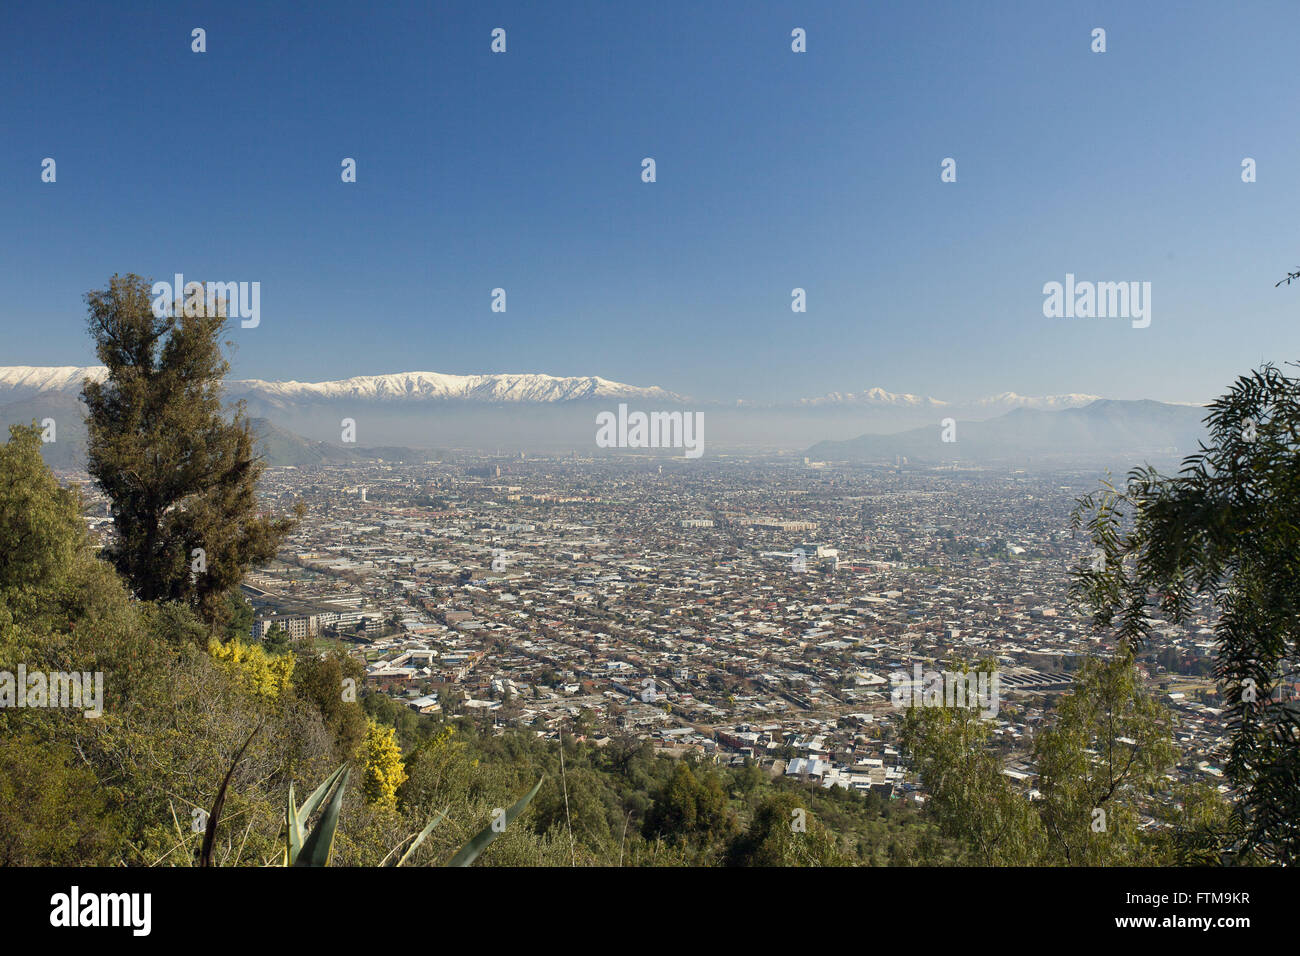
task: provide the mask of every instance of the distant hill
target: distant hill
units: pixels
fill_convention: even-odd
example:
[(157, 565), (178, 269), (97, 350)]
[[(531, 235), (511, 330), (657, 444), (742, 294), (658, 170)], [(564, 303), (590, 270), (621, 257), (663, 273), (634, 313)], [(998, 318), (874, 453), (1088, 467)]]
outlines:
[[(1004, 454), (1040, 453), (1045, 448), (1037, 442), (1005, 442), (990, 430), (988, 450), (977, 445), (981, 432), (964, 427), (1018, 410), (1047, 413), (1092, 408), (1099, 397), (1081, 393), (1029, 396), (1006, 391), (976, 399), (952, 401), (873, 386), (793, 401), (696, 401), (657, 386), (632, 386), (596, 376), (557, 376), (537, 373), (464, 375), (417, 371), (312, 382), (227, 379), (223, 384), (227, 401), (243, 400), (247, 413), (308, 442), (307, 446), (267, 432), (268, 461), (287, 464), (355, 460), (358, 450), (338, 443), (344, 418), (356, 422), (356, 439), (371, 448), (363, 457), (390, 457), (412, 447), (476, 453), (606, 454), (596, 444), (597, 416), (626, 404), (635, 411), (682, 410), (702, 412), (707, 455), (730, 449), (765, 449), (796, 453), (815, 442), (841, 441), (837, 451), (818, 445), (816, 455), (935, 456), (927, 432), (948, 416), (962, 422), (958, 446), (939, 449), (939, 458), (980, 455), (992, 448)], [(0, 366), (0, 407), (77, 396), (86, 378), (102, 380), (106, 369), (98, 366)], [(1146, 424), (1135, 426), (1136, 447), (1145, 449), (1156, 435)], [(1072, 451), (1090, 454), (1095, 446), (1086, 442)], [(71, 458), (74, 449), (57, 449), (49, 454)], [(1171, 443), (1182, 441), (1183, 429), (1176, 425)], [(1115, 421), (1118, 437), (1126, 434), (1122, 422)], [(912, 428), (914, 441), (898, 438)], [(894, 435), (888, 440), (853, 437)]]
[(1135, 465), (1145, 461), (1173, 461), (1195, 452), (1205, 435), (1204, 407), (1175, 405), (1146, 400), (1134, 401), (1098, 400), (1082, 407), (1051, 411), (1020, 407), (988, 421), (957, 421), (954, 443), (943, 443), (940, 423), (889, 435), (866, 434), (850, 440), (819, 442), (806, 452), (811, 459), (831, 461), (894, 461), (901, 456), (915, 462), (983, 462), (1037, 463), (1065, 461)]
[(291, 466), (300, 467), (325, 464), (342, 464), (374, 460), (416, 462), (435, 460), (439, 457), (437, 452), (421, 451), (403, 447), (359, 447), (348, 445), (339, 445), (307, 439), (264, 418), (251, 418), (250, 424), (257, 437), (256, 451), (270, 466)]
[[(87, 432), (84, 419), (85, 407), (73, 393), (50, 391), (23, 400), (0, 405), (0, 440), (7, 439), (8, 426), (15, 424), (29, 425), (34, 421), (39, 425), (48, 418), (55, 421), (55, 441), (42, 445), (42, 455), (47, 465), (57, 471), (85, 471)], [(303, 466), (380, 460), (391, 461), (422, 462), (439, 458), (439, 452), (419, 451), (400, 446), (362, 447), (309, 440), (264, 418), (251, 418), (250, 423), (257, 438), (256, 451), (270, 466)]]
[[(563, 376), (505, 373), (461, 375), (417, 371), (316, 382), (246, 380), (228, 379), (223, 384), (227, 401), (243, 400), (249, 417), (264, 419), (278, 428), (316, 443), (304, 447), (278, 433), (267, 432), (268, 462), (287, 464), (365, 458), (412, 458), (409, 447), (532, 450), (540, 446), (555, 450), (594, 449), (596, 414), (626, 401), (643, 408), (680, 407), (686, 398), (656, 386), (632, 386), (596, 376)], [(107, 372), (102, 366), (0, 366), (0, 403), (42, 403), (51, 397), (77, 397), (86, 379), (102, 380)], [(363, 452), (337, 444), (343, 418), (357, 422), (357, 440), (371, 446)], [(805, 440), (827, 433), (809, 432)]]
[(87, 432), (84, 422), (85, 408), (74, 394), (50, 392), (22, 400), (0, 405), (0, 440), (7, 440), (9, 425), (30, 425), (35, 421), (38, 425), (46, 419), (54, 419), (55, 442), (42, 445), (42, 455), (49, 468), (58, 471), (71, 471), (84, 470)]

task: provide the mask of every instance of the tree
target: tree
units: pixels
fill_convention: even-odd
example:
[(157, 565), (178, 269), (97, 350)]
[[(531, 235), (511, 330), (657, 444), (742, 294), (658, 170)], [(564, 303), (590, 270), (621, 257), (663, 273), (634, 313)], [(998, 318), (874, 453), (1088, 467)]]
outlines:
[(981, 719), (977, 710), (963, 707), (915, 706), (908, 709), (902, 722), (901, 742), (930, 797), (928, 807), (943, 834), (955, 840), (966, 853), (965, 863), (988, 866), (1024, 866), (1039, 863), (1045, 842), (1042, 823), (1027, 797), (1018, 791), (1003, 772), (1002, 759), (991, 749), (991, 722)]
[[(288, 629), (284, 621), (278, 621), (267, 630), (262, 642), (262, 648), (269, 654), (278, 655), (290, 653), (292, 647), (292, 643)], [(227, 640), (239, 640), (239, 635), (230, 634)]]
[(768, 798), (759, 806), (747, 830), (731, 841), (725, 862), (731, 866), (849, 866), (851, 861), (840, 852), (835, 836), (822, 824), (813, 818), (801, 797), (791, 792)]
[(991, 749), (991, 724), (970, 708), (941, 706), (911, 707), (903, 720), (903, 743), (930, 794), (929, 810), (943, 833), (965, 851), (967, 862), (988, 865), (1126, 865), (1176, 862), (1183, 849), (1175, 839), (1154, 839), (1138, 831), (1141, 813), (1160, 811), (1179, 832), (1203, 834), (1205, 827), (1179, 808), (1160, 807), (1156, 797), (1176, 756), (1167, 712), (1147, 693), (1131, 658), (1123, 653), (1110, 660), (1085, 659), (1071, 691), (1061, 698), (1051, 723), (1036, 737), (1033, 754), (1038, 773), (1038, 798), (1032, 800), (1004, 775), (1002, 759)]
[[(314, 705), (319, 712), (332, 741), (336, 759), (344, 761), (355, 757), (366, 735), (367, 723), (361, 707), (356, 701), (355, 690), (364, 684), (364, 670), (361, 664), (337, 647), (322, 655), (311, 654), (309, 645), (300, 648), (293, 674), (293, 686), (298, 696)], [(353, 693), (344, 694), (349, 688)]]
[(1300, 862), (1300, 708), (1285, 687), (1294, 689), (1300, 653), (1300, 382), (1270, 364), (1241, 378), (1208, 409), (1208, 438), (1199, 453), (1186, 458), (1177, 477), (1163, 477), (1153, 467), (1134, 469), (1121, 489), (1107, 482), (1100, 491), (1080, 498), (1072, 517), (1074, 527), (1086, 529), (1094, 547), (1093, 558), (1074, 573), (1075, 599), (1092, 610), (1096, 628), (1111, 631), (1122, 645), (1141, 649), (1161, 622), (1187, 623), (1199, 602), (1210, 602), (1218, 612), (1214, 674), (1224, 694), (1230, 741), (1225, 773), (1243, 794), (1244, 838), (1228, 851), (1252, 852), (1278, 863)]
[(255, 618), (255, 612), (250, 602), (239, 593), (237, 589), (229, 592), (228, 597), (229, 614), (225, 623), (227, 639), (234, 638), (248, 638), (251, 634)]
[(1042, 800), (1036, 805), (1055, 858), (1068, 865), (1130, 865), (1145, 861), (1138, 828), (1141, 812), (1150, 802), (1150, 796), (1165, 786), (1164, 776), (1176, 759), (1168, 716), (1163, 707), (1146, 693), (1132, 660), (1125, 654), (1108, 661), (1086, 660), (1076, 679), (1074, 691), (1061, 699), (1054, 723), (1037, 737), (1034, 750)]
[(280, 793), (267, 801), (266, 785), (290, 765), (308, 767), (319, 754), (321, 734), (306, 708), (275, 708), (201, 650), (209, 635), (185, 605), (134, 602), (112, 566), (100, 559), (82, 521), (76, 491), (61, 489), (41, 460), (39, 431), (17, 427), (0, 451), (0, 671), (64, 671), (103, 675), (101, 719), (86, 719), (80, 707), (0, 708), (0, 825), (0, 859), (7, 863), (111, 865), (184, 861), (190, 838), (188, 807), (211, 805), (233, 740), (245, 741), (250, 726), (270, 712), (277, 733), (264, 735), (247, 756), (247, 770), (258, 794), (233, 798), (227, 808), (234, 818), (259, 821), (237, 846), (258, 858), (284, 808)]
[(254, 437), (240, 402), (228, 416), (222, 405), (222, 380), (229, 368), (219, 342), (227, 322), (216, 308), (205, 309), (194, 300), (154, 315), (149, 282), (135, 275), (114, 276), (106, 289), (88, 292), (89, 329), (108, 376), (101, 383), (87, 379), (82, 392), (88, 411), (88, 471), (111, 500), (115, 534), (105, 552), (139, 599), (188, 602), (211, 627), (223, 625), (230, 613), (229, 597), (250, 567), (270, 560), (294, 523), (291, 519), (258, 515), (255, 488), (265, 464), (253, 455)]
[(743, 794), (751, 794), (765, 781), (765, 775), (756, 761), (751, 757), (746, 756), (743, 765), (735, 775), (736, 788)]
[(648, 836), (661, 836), (674, 843), (690, 842), (705, 850), (719, 840), (729, 839), (735, 833), (736, 823), (716, 774), (709, 772), (700, 780), (683, 760), (676, 765), (673, 775), (660, 789), (654, 798), (654, 803), (645, 819), (644, 828)]
[(73, 866), (110, 857), (118, 838), (105, 794), (90, 771), (74, 764), (69, 749), (6, 736), (0, 737), (0, 866), (64, 865)]
[(0, 447), (0, 640), (11, 627), (29, 626), (34, 618), (49, 610), (49, 598), (68, 578), (84, 544), (85, 532), (76, 495), (60, 486), (40, 456), (40, 431), (34, 427), (11, 426), (10, 441)]
[(245, 643), (237, 639), (222, 643), (214, 638), (209, 644), (208, 651), (212, 658), (229, 673), (254, 692), (270, 700), (275, 700), (290, 688), (295, 662), (293, 654), (269, 655), (258, 645)]
[[(162, 651), (140, 625), (139, 607), (133, 606), (113, 569), (95, 556), (95, 549), (80, 515), (80, 497), (75, 490), (62, 489), (41, 458), (39, 428), (14, 426), (8, 443), (0, 446), (0, 670), (13, 670), (21, 661), (34, 671), (39, 665), (55, 670), (101, 670), (115, 675), (114, 687), (124, 694), (136, 686), (135, 681), (158, 662)], [(24, 711), (0, 710), (0, 716), (18, 717)]]
[(363, 790), (369, 802), (396, 810), (396, 797), (398, 789), (407, 779), (400, 749), (395, 741), (395, 729), (369, 721), (363, 750), (365, 762)]

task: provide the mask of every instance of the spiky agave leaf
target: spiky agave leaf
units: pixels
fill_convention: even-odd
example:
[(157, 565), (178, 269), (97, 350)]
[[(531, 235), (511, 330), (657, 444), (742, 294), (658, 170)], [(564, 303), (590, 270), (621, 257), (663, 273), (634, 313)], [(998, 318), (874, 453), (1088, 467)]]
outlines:
[(530, 791), (507, 810), (504, 815), (504, 823), (498, 831), (491, 823), (481, 831), (446, 864), (450, 867), (467, 867), (479, 856), (484, 849), (503, 833), (505, 829), (527, 806), (539, 790), (544, 779), (544, 775)]
[(343, 765), (336, 769), (307, 799), (300, 808), (295, 808), (294, 790), (292, 780), (290, 781), (285, 823), (286, 831), (285, 850), (283, 865), (294, 866), (303, 844), (303, 826), (310, 818), (347, 767)]
[(399, 867), (405, 865), (414, 853), (437, 825), (447, 818), (446, 810), (435, 813), (434, 816), (395, 863), (384, 863), (388, 865)]
[(260, 730), (262, 725), (260, 722), (236, 753), (218, 791), (208, 818), (198, 864), (201, 868), (213, 866), (212, 859), (216, 830), (221, 816), (228, 787), (238, 763), (246, 749)]
[(334, 784), (344, 773), (348, 769), (346, 764), (336, 769), (307, 799), (297, 811), (298, 820), (300, 825), (306, 821), (315, 812), (326, 795), (332, 788)]
[(339, 779), (319, 820), (303, 841), (301, 849), (292, 866), (324, 866), (328, 865), (345, 790), (351, 769), (344, 766), (340, 778), (337, 771), (329, 780)]
[(284, 866), (292, 866), (301, 848), (302, 840), (302, 834), (300, 822), (295, 806), (294, 787), (291, 779), (289, 783), (286, 811), (286, 837)]

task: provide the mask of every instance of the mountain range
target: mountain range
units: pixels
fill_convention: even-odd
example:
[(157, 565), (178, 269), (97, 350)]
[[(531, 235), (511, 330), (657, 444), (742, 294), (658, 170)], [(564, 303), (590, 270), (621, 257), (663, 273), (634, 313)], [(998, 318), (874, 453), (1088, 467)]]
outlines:
[(1021, 407), (986, 421), (957, 421), (948, 431), (948, 442), (942, 424), (885, 435), (862, 435), (847, 441), (821, 441), (808, 450), (808, 457), (825, 461), (892, 462), (903, 456), (912, 462), (1047, 464), (1072, 462), (1113, 465), (1123, 470), (1146, 461), (1169, 462), (1196, 452), (1205, 434), (1205, 408), (1148, 401), (1119, 401), (1099, 399), (1081, 407), (1052, 410)]
[[(656, 386), (632, 386), (595, 376), (563, 377), (536, 373), (459, 375), (425, 371), (414, 371), (319, 382), (271, 381), (255, 379), (229, 380), (224, 384), (229, 398), (283, 403), (324, 402), (344, 400), (391, 402), (452, 401), (486, 403), (549, 403), (594, 400), (634, 401), (701, 406), (720, 404), (695, 402), (688, 397)], [(859, 392), (831, 392), (822, 396), (775, 404), (737, 403), (747, 407), (867, 407), (925, 409), (986, 409), (994, 414), (1018, 407), (1051, 409), (1078, 407), (1096, 400), (1101, 396), (1078, 394), (1032, 397), (1005, 392), (962, 403), (871, 387)], [(84, 379), (102, 380), (106, 374), (104, 366), (0, 367), (0, 404), (45, 393), (79, 394)]]
[(934, 398), (903, 393), (891, 393), (879, 387), (873, 387), (858, 393), (831, 392), (824, 396), (800, 400), (794, 404), (801, 407), (838, 406), (923, 408), (938, 411), (957, 409), (968, 411), (984, 410), (998, 413), (1015, 408), (1030, 408), (1050, 410), (1084, 406), (1098, 400), (1101, 396), (1078, 393), (1035, 397), (1019, 395), (1013, 392), (1004, 392), (963, 403), (945, 401)]
[[(624, 403), (634, 410), (697, 410), (705, 412), (705, 443), (711, 449), (782, 449), (830, 460), (883, 460), (903, 456), (918, 460), (1093, 456), (1103, 450), (1161, 456), (1179, 452), (1198, 431), (1202, 408), (1149, 402), (1114, 402), (1083, 393), (1034, 397), (1005, 392), (959, 403), (874, 387), (781, 403), (701, 402), (657, 386), (634, 386), (595, 376), (565, 377), (541, 374), (457, 375), (418, 371), (319, 382), (227, 380), (227, 399), (243, 401), (263, 440), (262, 452), (275, 465), (421, 456), (433, 449), (486, 452), (495, 450), (594, 453), (595, 415)], [(71, 468), (85, 451), (79, 395), (84, 379), (101, 380), (107, 372), (102, 366), (0, 367), (0, 423), (55, 418), (64, 448), (47, 448), (47, 460)], [(959, 421), (958, 442), (934, 448), (942, 419)], [(341, 440), (350, 421), (355, 442)]]
[[(315, 382), (249, 380), (228, 380), (225, 384), (228, 397), (289, 402), (346, 400), (381, 401), (460, 401), (494, 403), (543, 403), (595, 399), (632, 400), (683, 403), (689, 399), (657, 387), (639, 388), (596, 377), (561, 377), (543, 374), (499, 374), (459, 375), (418, 371), (369, 376), (359, 376), (337, 381)], [(86, 377), (99, 382), (107, 375), (104, 366), (60, 366), (52, 367), (0, 366), (0, 403), (41, 393), (79, 393)]]

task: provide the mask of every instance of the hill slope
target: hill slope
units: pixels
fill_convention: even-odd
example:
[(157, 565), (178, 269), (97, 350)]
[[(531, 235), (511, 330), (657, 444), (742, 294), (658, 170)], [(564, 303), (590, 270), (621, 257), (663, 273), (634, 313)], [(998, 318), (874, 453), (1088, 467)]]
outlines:
[(863, 435), (850, 440), (820, 442), (808, 450), (808, 456), (819, 460), (868, 461), (893, 461), (900, 456), (920, 462), (963, 461), (967, 462), (1072, 460), (1130, 462), (1178, 459), (1197, 450), (1199, 440), (1204, 436), (1205, 408), (1146, 401), (1097, 400), (1083, 407), (1050, 411), (1022, 407), (985, 421), (958, 421), (955, 432), (956, 442), (942, 442), (943, 429), (937, 424), (890, 435)]

